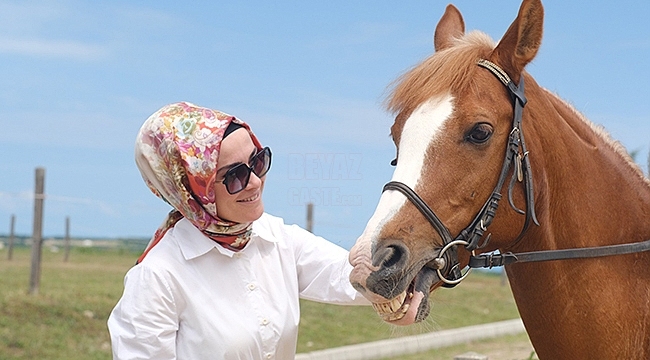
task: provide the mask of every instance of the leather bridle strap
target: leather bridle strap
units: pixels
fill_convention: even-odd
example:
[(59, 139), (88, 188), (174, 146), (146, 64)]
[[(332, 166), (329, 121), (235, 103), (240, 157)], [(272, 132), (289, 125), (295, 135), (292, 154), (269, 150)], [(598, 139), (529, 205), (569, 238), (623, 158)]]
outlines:
[[(496, 211), (502, 196), (501, 192), (506, 182), (507, 177), (513, 165), (512, 177), (508, 187), (508, 196), (511, 207), (526, 217), (524, 225), (517, 239), (521, 238), (528, 228), (531, 220), (539, 226), (535, 213), (530, 164), (521, 128), (523, 109), (527, 101), (524, 92), (524, 81), (521, 77), (519, 84), (515, 85), (508, 75), (497, 65), (487, 60), (481, 59), (476, 64), (487, 69), (493, 74), (505, 85), (513, 100), (513, 117), (512, 128), (506, 145), (504, 162), (496, 186), (480, 210), (468, 226), (461, 231), (454, 239), (449, 230), (434, 212), (415, 191), (405, 184), (397, 181), (390, 181), (384, 186), (383, 191), (390, 190), (398, 191), (405, 195), (422, 214), (442, 238), (443, 246), (431, 266), (435, 268), (446, 287), (452, 287), (459, 283), (468, 273), (462, 275), (458, 266), (457, 246), (462, 245), (470, 252), (485, 245), (489, 239), (489, 234), (482, 245), (479, 242), (496, 215)], [(516, 180), (523, 182), (526, 201), (526, 207), (525, 211), (517, 209), (512, 200), (512, 191)]]
[(443, 240), (443, 244), (449, 244), (453, 239), (449, 230), (431, 209), (411, 188), (400, 182), (392, 181), (385, 184), (385, 185), (382, 191), (391, 190), (395, 190), (399, 191), (409, 199), (423, 215), (432, 226), (436, 230)]
[[(513, 99), (513, 124), (506, 148), (506, 154), (499, 178), (492, 193), (472, 222), (454, 238), (448, 229), (433, 211), (415, 191), (405, 184), (397, 181), (389, 181), (382, 190), (395, 190), (403, 193), (423, 215), (443, 240), (443, 246), (431, 263), (427, 265), (436, 270), (445, 287), (453, 287), (465, 278), (469, 273), (461, 274), (458, 264), (456, 246), (461, 245), (471, 252), (469, 268), (489, 268), (516, 263), (602, 257), (650, 251), (650, 240), (634, 243), (584, 248), (536, 251), (521, 253), (508, 252), (501, 254), (492, 253), (475, 255), (473, 250), (486, 245), (487, 238), (482, 245), (477, 244), (494, 218), (501, 196), (501, 191), (512, 165), (515, 164), (508, 188), (508, 197), (511, 207), (526, 217), (523, 227), (515, 243), (521, 239), (531, 223), (539, 224), (535, 212), (531, 166), (521, 127), (523, 109), (527, 101), (524, 94), (524, 81), (523, 76), (517, 86), (499, 66), (487, 60), (481, 59), (476, 63), (491, 72), (505, 85)], [(517, 180), (523, 183), (526, 206), (525, 210), (517, 209), (512, 200), (513, 187)], [(391, 164), (396, 165), (395, 159)]]
[[(449, 230), (432, 210), (417, 193), (405, 184), (395, 181), (391, 181), (384, 185), (382, 192), (393, 190), (401, 192), (421, 213), (438, 233), (442, 240), (445, 247), (456, 242), (453, 238)], [(458, 258), (456, 246), (450, 246), (448, 251), (441, 251), (436, 257), (437, 262), (433, 261), (434, 266), (439, 274), (439, 278), (444, 282), (443, 286), (448, 288), (453, 287), (459, 283), (464, 277), (458, 265)]]
[[(601, 257), (650, 251), (650, 239), (642, 242), (594, 247), (556, 250), (546, 250), (522, 253), (484, 254), (470, 256), (469, 268), (488, 268), (507, 265), (517, 262), (532, 262)], [(509, 146), (515, 145), (514, 153), (517, 154), (517, 144), (521, 147), (523, 157), (520, 162), (514, 161), (515, 165), (521, 166), (520, 170), (515, 169), (515, 173), (522, 170), (520, 181), (524, 180), (524, 185), (527, 207), (526, 211), (517, 211), (526, 215), (525, 223), (522, 231), (515, 243), (519, 241), (532, 220), (535, 224), (539, 225), (536, 218), (533, 199), (532, 176), (528, 154), (521, 129), (522, 110), (526, 103), (526, 99), (523, 93), (523, 76), (520, 80), (520, 89), (513, 83), (509, 77), (499, 66), (485, 59), (480, 59), (476, 64), (489, 70), (507, 87), (514, 100), (514, 114), (513, 133), (518, 132), (519, 139), (509, 141)], [(512, 201), (512, 187), (514, 179), (514, 174), (508, 190), (510, 206), (517, 210)], [(506, 163), (511, 160), (507, 158)]]
[[(524, 80), (523, 76), (520, 78), (519, 85), (515, 84), (504, 70), (497, 65), (490, 61), (485, 59), (479, 59), (476, 64), (488, 70), (504, 84), (513, 99), (513, 120), (512, 129), (509, 137), (508, 146), (501, 175), (495, 191), (496, 193), (501, 188), (506, 172), (509, 170), (506, 164), (514, 164), (514, 168), (511, 180), (508, 189), (508, 200), (511, 207), (518, 213), (525, 215), (525, 222), (521, 231), (515, 242), (516, 243), (521, 239), (528, 228), (531, 221), (539, 226), (535, 210), (532, 174), (529, 155), (524, 138), (522, 126), (523, 113), (523, 109), (527, 102), (524, 92)], [(514, 185), (516, 181), (523, 182), (526, 205), (525, 211), (517, 208), (514, 203), (512, 194)]]
[(646, 240), (641, 242), (594, 247), (556, 250), (532, 251), (534, 252), (516, 253), (509, 252), (502, 254), (483, 254), (471, 257), (469, 263), (469, 268), (489, 268), (517, 263), (561, 260), (587, 258), (592, 258), (627, 254), (650, 251), (650, 240)]

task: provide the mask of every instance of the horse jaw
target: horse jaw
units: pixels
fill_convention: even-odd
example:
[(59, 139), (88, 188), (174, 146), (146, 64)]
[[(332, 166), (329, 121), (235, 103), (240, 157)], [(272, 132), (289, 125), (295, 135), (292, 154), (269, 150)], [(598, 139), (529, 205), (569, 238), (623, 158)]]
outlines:
[[(375, 212), (369, 221), (363, 233), (350, 251), (349, 260), (353, 268), (349, 279), (356, 289), (372, 302), (376, 311), (385, 321), (398, 325), (408, 325), (426, 318), (429, 311), (428, 296), (432, 285), (437, 278), (434, 271), (428, 268), (414, 269), (414, 273), (402, 275), (410, 281), (406, 282), (401, 279), (394, 279), (394, 283), (400, 283), (400, 289), (396, 287), (380, 289), (367, 281), (375, 275), (375, 279), (383, 264), (379, 251), (382, 230), (406, 204), (406, 199), (400, 192), (388, 191), (382, 194)], [(450, 94), (437, 98), (433, 98), (419, 106), (406, 121), (400, 138), (399, 149), (399, 159), (392, 180), (402, 182), (415, 190), (421, 175), (427, 150), (436, 137), (445, 122), (453, 113), (453, 99)], [(399, 294), (394, 294), (395, 290), (402, 290)], [(409, 254), (409, 259), (414, 257)]]

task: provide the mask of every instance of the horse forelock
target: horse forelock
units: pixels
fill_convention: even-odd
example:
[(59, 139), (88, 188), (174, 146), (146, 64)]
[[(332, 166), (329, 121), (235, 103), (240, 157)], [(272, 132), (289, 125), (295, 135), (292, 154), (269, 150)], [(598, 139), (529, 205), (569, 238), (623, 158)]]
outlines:
[(420, 63), (416, 65), (395, 80), (392, 84), (392, 89), (387, 98), (386, 105), (387, 110), (394, 114), (409, 113), (416, 109), (421, 104), (431, 98), (463, 89), (468, 86), (472, 79), (471, 73), (477, 70), (476, 63), (478, 59), (486, 57), (495, 47), (495, 42), (485, 33), (478, 31), (473, 31), (456, 40), (454, 45), (441, 51), (436, 52)]

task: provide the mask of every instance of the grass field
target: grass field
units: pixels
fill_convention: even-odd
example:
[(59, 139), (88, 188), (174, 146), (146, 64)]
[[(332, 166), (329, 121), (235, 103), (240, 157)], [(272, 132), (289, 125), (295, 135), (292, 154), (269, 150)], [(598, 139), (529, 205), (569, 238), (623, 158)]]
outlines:
[[(106, 324), (109, 313), (121, 295), (124, 274), (133, 264), (139, 254), (119, 249), (101, 250), (90, 248), (74, 248), (68, 262), (63, 263), (63, 253), (53, 253), (44, 249), (40, 287), (38, 295), (28, 295), (30, 271), (30, 249), (17, 248), (11, 261), (7, 260), (7, 250), (0, 251), (0, 359), (111, 359), (110, 342)], [(421, 333), (444, 329), (516, 318), (518, 314), (508, 286), (502, 286), (500, 276), (492, 274), (475, 273), (454, 289), (443, 289), (434, 294), (432, 314), (426, 322), (409, 327), (395, 327), (382, 322), (370, 307), (335, 306), (305, 301), (301, 302), (302, 316), (299, 334), (298, 353), (320, 349)]]

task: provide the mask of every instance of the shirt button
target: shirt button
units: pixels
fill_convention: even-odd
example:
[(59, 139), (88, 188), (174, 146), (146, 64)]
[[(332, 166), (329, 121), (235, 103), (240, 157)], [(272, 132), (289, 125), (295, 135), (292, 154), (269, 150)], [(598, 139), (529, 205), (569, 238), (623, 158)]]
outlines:
[(253, 290), (256, 288), (256, 285), (252, 283), (251, 282), (248, 286), (248, 289), (252, 291)]
[(265, 318), (261, 320), (261, 325), (267, 325), (269, 324), (269, 320)]
[(266, 356), (267, 359), (271, 359), (273, 355), (271, 353), (267, 353)]

